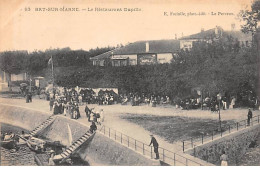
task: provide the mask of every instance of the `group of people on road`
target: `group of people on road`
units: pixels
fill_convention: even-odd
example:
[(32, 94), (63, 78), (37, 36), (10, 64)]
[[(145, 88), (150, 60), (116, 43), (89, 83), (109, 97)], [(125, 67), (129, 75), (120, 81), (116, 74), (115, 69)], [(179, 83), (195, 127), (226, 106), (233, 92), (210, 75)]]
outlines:
[(86, 117), (87, 117), (89, 122), (94, 122), (101, 125), (101, 122), (104, 122), (104, 113), (103, 109), (100, 109), (100, 111), (98, 111), (94, 108), (91, 108), (91, 110), (86, 104), (85, 109)]
[(149, 95), (142, 93), (143, 94), (134, 93), (130, 93), (128, 94), (120, 94), (118, 100), (118, 102), (122, 104), (123, 105), (127, 105), (129, 101), (131, 105), (134, 106), (138, 106), (142, 104), (145, 104), (149, 106), (156, 107), (156, 105), (160, 105), (169, 104), (171, 103), (169, 96), (164, 96), (156, 95), (158, 96), (151, 94), (153, 95)]
[[(49, 93), (49, 101), (50, 111), (54, 111), (53, 112), (54, 115), (63, 114), (64, 116), (68, 116), (72, 118), (73, 119), (77, 119), (81, 117), (81, 112), (80, 114), (79, 106), (83, 105), (81, 94), (80, 96), (77, 91), (73, 90), (68, 91), (65, 87), (64, 90), (61, 92), (54, 91)], [(99, 124), (101, 124), (101, 122), (104, 122), (104, 113), (103, 109), (98, 110), (94, 108), (89, 108), (87, 104), (86, 103), (85, 110), (86, 116), (89, 122), (93, 122)]]

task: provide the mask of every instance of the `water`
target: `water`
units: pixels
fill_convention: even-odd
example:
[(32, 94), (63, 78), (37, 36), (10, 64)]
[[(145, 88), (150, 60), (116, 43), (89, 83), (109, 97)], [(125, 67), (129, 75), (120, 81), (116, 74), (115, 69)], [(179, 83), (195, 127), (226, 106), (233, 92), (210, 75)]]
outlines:
[[(34, 157), (36, 153), (35, 152), (30, 150), (29, 148), (26, 144), (24, 145), (20, 145), (18, 150), (17, 151), (14, 149), (7, 149), (3, 147), (0, 147), (0, 166), (37, 166), (36, 161), (35, 163)], [(23, 130), (25, 133), (29, 133), (29, 131), (19, 127), (3, 123), (0, 123), (1, 134), (2, 133), (7, 133), (12, 132), (15, 134), (21, 134)], [(70, 163), (66, 163), (60, 164), (58, 165), (68, 166), (72, 165), (75, 166), (89, 166), (88, 162), (87, 162), (83, 160), (79, 157), (75, 157), (70, 159)]]
[(238, 164), (238, 165), (243, 166), (259, 166), (260, 164), (260, 133), (259, 133), (255, 141), (250, 144), (249, 148), (245, 154), (244, 154), (242, 158), (239, 159)]
[[(35, 152), (31, 151), (27, 145), (20, 145), (18, 150), (17, 151), (13, 149), (7, 149), (3, 147), (0, 147), (0, 165), (5, 166), (17, 165), (20, 166), (22, 165), (27, 166), (35, 166), (37, 165), (34, 159)], [(16, 134), (21, 134), (22, 131), (28, 132), (27, 130), (14, 126), (7, 124), (1, 123), (1, 133), (7, 133), (12, 132)]]

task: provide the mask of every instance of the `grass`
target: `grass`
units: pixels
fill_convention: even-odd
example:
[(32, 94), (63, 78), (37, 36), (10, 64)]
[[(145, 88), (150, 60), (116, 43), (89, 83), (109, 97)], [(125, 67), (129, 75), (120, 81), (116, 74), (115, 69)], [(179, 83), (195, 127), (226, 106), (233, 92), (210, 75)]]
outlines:
[[(127, 120), (130, 122), (135, 123), (141, 126), (152, 133), (158, 135), (163, 138), (172, 143), (176, 141), (184, 140), (188, 139), (192, 137), (195, 138), (200, 137), (204, 132), (204, 135), (211, 135), (212, 131), (213, 131), (217, 132), (219, 125), (219, 121), (217, 120), (207, 119), (191, 118), (187, 117), (171, 116), (164, 116), (146, 115), (132, 114), (126, 113), (128, 114), (121, 115), (120, 118)], [(234, 124), (234, 121), (228, 120), (230, 121), (222, 121), (222, 126), (230, 124)]]

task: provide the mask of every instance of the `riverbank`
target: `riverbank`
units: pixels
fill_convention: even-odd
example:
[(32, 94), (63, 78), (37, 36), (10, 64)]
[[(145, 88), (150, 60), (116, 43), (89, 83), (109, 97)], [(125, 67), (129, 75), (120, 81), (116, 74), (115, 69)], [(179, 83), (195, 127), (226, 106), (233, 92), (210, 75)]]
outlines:
[[(133, 106), (129, 105), (123, 106), (119, 104), (113, 105), (100, 105), (88, 105), (89, 109), (94, 107), (98, 110), (103, 109), (105, 113), (105, 121), (101, 124), (116, 130), (144, 143), (149, 144), (150, 142), (150, 134), (154, 134), (161, 147), (166, 148), (173, 152), (182, 153), (182, 147), (180, 142), (176, 142), (172, 143), (172, 141), (159, 135), (152, 130), (148, 130), (142, 126), (122, 118), (121, 116), (126, 114), (137, 115), (152, 115), (159, 116), (163, 118), (172, 117), (180, 117), (195, 118), (201, 121), (206, 120), (204, 119), (218, 120), (218, 113), (212, 113), (207, 110), (185, 110), (177, 109), (172, 106), (164, 106), (150, 107), (146, 105), (138, 106)], [(33, 99), (33, 103), (25, 103), (25, 99), (8, 99), (0, 98), (0, 102), (4, 105), (13, 106), (23, 109), (25, 108), (33, 112), (37, 111), (37, 114), (44, 115), (47, 117), (53, 113), (49, 109), (49, 102), (45, 100)], [(222, 120), (231, 120), (238, 121), (247, 118), (247, 109), (228, 109), (230, 110), (221, 111), (221, 116)], [(81, 118), (77, 120), (72, 120), (68, 117), (61, 115), (58, 117), (67, 121), (73, 122), (80, 124), (84, 126), (91, 126), (87, 119), (84, 112), (85, 105), (80, 106)], [(55, 134), (56, 130), (51, 132), (52, 136), (56, 137), (57, 134)], [(256, 115), (260, 114), (259, 111), (253, 111), (253, 114)], [(65, 129), (64, 126), (60, 126), (60, 130)], [(98, 130), (102, 127), (98, 125)], [(178, 125), (182, 125), (185, 123), (181, 123)], [(176, 130), (180, 129), (177, 126)], [(95, 160), (89, 158), (89, 160)], [(29, 126), (32, 128), (34, 126)], [(100, 152), (101, 154), (105, 152)], [(65, 138), (65, 132), (64, 135)]]
[(250, 145), (250, 147), (244, 156), (240, 159), (239, 158), (238, 165), (241, 166), (260, 166), (260, 133), (257, 138), (254, 143), (255, 144)]
[[(37, 166), (36, 161), (35, 163), (34, 158), (35, 152), (31, 151), (27, 145), (20, 145), (18, 150), (17, 151), (13, 149), (7, 149), (3, 147), (0, 147), (0, 165), (3, 166)], [(3, 123), (0, 124), (1, 133), (7, 133), (12, 132), (16, 134), (21, 134), (22, 131), (28, 132), (27, 130), (19, 127)]]

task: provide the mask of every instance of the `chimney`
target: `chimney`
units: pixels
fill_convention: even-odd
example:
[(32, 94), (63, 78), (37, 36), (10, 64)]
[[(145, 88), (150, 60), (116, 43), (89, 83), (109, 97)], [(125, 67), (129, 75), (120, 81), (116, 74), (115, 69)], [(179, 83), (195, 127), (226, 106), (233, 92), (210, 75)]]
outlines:
[(219, 32), (218, 31), (218, 26), (216, 26), (215, 29), (215, 35), (217, 36)]
[(146, 52), (149, 52), (149, 42), (146, 42)]
[(234, 31), (235, 29), (235, 24), (233, 22), (231, 25), (231, 31)]

